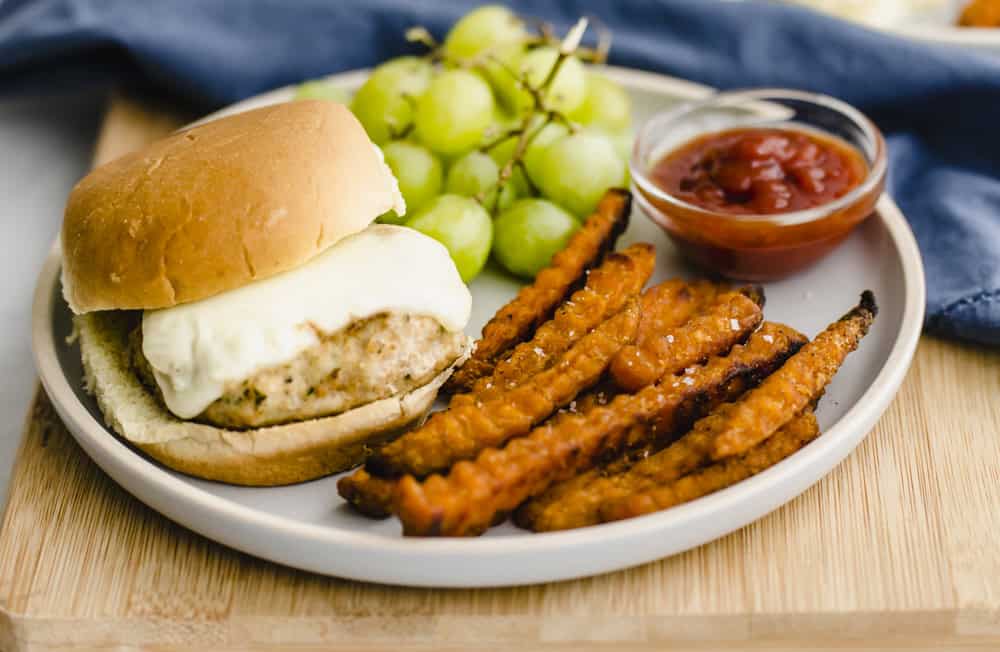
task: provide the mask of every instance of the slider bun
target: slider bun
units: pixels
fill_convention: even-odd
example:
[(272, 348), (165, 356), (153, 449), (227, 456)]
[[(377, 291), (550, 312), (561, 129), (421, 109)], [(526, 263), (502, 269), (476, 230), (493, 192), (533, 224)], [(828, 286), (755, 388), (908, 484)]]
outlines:
[(68, 199), (62, 231), (64, 296), (76, 314), (98, 310), (163, 308), (201, 299), (298, 267), (343, 238), (367, 227), (376, 217), (394, 207), (399, 195), (395, 180), (361, 125), (346, 107), (333, 102), (316, 100), (292, 102), (265, 107), (195, 126), (95, 169), (78, 183)]
[(360, 464), (370, 450), (421, 419), (432, 406), (440, 386), (465, 355), (427, 384), (408, 393), (373, 402), (338, 415), (284, 425), (247, 430), (230, 430), (180, 419), (169, 413), (141, 383), (129, 365), (127, 346), (129, 318), (126, 312), (100, 312), (76, 317), (75, 322), (79, 337), (87, 390), (94, 395), (107, 423), (121, 436), (153, 458), (171, 468), (193, 476), (240, 485), (259, 486), (283, 485), (309, 480), (348, 469)]

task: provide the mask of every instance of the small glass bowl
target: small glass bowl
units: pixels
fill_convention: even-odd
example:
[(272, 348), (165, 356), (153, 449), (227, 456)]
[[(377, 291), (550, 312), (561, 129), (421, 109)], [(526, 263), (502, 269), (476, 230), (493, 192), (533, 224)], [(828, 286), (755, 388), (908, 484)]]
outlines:
[[(684, 254), (700, 265), (731, 278), (758, 281), (781, 279), (819, 260), (847, 237), (851, 230), (872, 214), (884, 188), (887, 163), (885, 142), (878, 128), (863, 114), (846, 103), (824, 95), (781, 89), (761, 89), (717, 94), (701, 102), (687, 104), (654, 116), (641, 128), (632, 152), (631, 166), (632, 184), (636, 203), (649, 218), (663, 228)], [(672, 196), (651, 181), (647, 173), (662, 157), (703, 134), (737, 128), (783, 128), (824, 133), (857, 148), (868, 164), (868, 175), (857, 187), (833, 201), (811, 209), (775, 214), (730, 214), (704, 209)]]

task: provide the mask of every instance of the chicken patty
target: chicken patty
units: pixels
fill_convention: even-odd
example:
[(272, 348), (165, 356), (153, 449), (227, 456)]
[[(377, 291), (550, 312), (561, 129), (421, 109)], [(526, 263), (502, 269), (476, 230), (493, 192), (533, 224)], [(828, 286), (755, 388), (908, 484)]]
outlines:
[[(378, 400), (410, 391), (427, 383), (462, 355), (468, 338), (461, 332), (449, 332), (431, 317), (400, 314), (379, 314), (357, 321), (334, 333), (317, 333), (320, 341), (287, 363), (260, 370), (244, 381), (227, 385), (224, 393), (194, 420), (225, 428), (253, 428), (333, 415)], [(163, 400), (150, 367), (142, 352), (141, 325), (132, 331), (129, 338), (130, 360), (140, 379)]]

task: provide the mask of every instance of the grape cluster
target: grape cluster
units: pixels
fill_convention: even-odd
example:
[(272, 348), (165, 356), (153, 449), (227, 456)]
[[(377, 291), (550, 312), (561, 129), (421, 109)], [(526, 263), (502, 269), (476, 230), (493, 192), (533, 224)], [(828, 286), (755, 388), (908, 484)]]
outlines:
[[(503, 6), (487, 5), (469, 12), (456, 23), (439, 46), (424, 29), (416, 28), (407, 35), (430, 46), (428, 55), (399, 57), (379, 65), (350, 101), (350, 107), (395, 174), (408, 209), (403, 218), (390, 211), (378, 220), (412, 227), (442, 242), (448, 249), (466, 283), (480, 272), (491, 254), (509, 272), (530, 279), (561, 249), (608, 188), (623, 185), (627, 179), (627, 158), (632, 136), (630, 98), (618, 84), (588, 67), (581, 60), (584, 50), (568, 37), (561, 44), (545, 25), (535, 34), (522, 19)], [(299, 87), (298, 97), (344, 99), (339, 89), (324, 89), (321, 82), (309, 82)]]

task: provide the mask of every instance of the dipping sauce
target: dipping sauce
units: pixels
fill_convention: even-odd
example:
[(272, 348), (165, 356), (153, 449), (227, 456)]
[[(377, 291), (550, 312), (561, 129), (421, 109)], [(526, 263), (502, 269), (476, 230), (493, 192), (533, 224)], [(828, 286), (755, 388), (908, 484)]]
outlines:
[(772, 128), (744, 128), (712, 133), (699, 137), (665, 156), (649, 170), (650, 180), (668, 193), (686, 202), (711, 211), (737, 215), (769, 215), (815, 208), (841, 197), (860, 184), (868, 174), (868, 166), (858, 151), (844, 142), (812, 132)]
[(631, 159), (631, 175), (635, 202), (640, 211), (665, 231), (685, 257), (714, 272), (738, 280), (765, 281), (783, 278), (815, 263), (831, 251), (873, 212), (884, 188), (887, 165), (885, 143), (877, 127), (856, 109), (834, 98), (794, 90), (760, 89), (720, 93), (652, 116), (639, 131)]
[[(766, 128), (740, 128), (706, 134), (684, 144), (654, 162), (647, 170), (648, 183), (680, 202), (668, 202), (640, 188), (639, 205), (666, 230), (689, 258), (728, 277), (758, 281), (779, 279), (805, 267), (825, 255), (848, 235), (852, 228), (871, 214), (884, 185), (884, 178), (850, 204), (838, 206), (833, 203), (867, 181), (871, 168), (859, 150), (831, 135), (805, 129), (770, 127)], [(806, 219), (808, 209), (817, 209), (820, 213)]]

